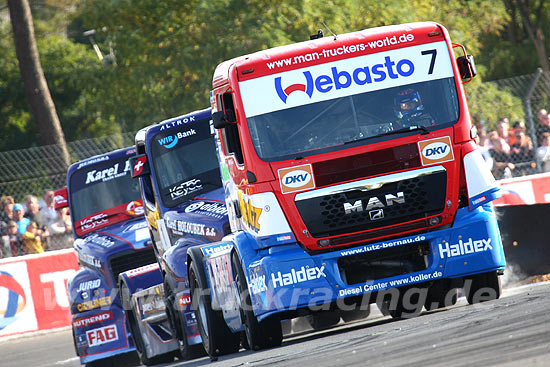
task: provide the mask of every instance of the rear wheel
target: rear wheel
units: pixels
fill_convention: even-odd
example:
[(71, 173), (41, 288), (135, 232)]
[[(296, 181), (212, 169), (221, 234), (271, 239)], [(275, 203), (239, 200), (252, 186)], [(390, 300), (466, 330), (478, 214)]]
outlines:
[(341, 312), (341, 317), (344, 322), (350, 322), (359, 320), (364, 319), (368, 317), (370, 313), (370, 305), (366, 305), (367, 308), (363, 310), (358, 308), (359, 309), (348, 310), (344, 311), (343, 309)]
[(211, 304), (211, 300), (204, 276), (194, 261), (190, 263), (189, 277), (192, 302), (192, 306), (197, 318), (200, 333), (205, 351), (212, 357), (237, 352), (240, 346), (240, 334), (231, 332), (226, 324), (221, 311), (213, 311)]
[(338, 324), (340, 320), (340, 310), (331, 310), (329, 311), (319, 311), (307, 316), (307, 319), (311, 326), (315, 330), (321, 330), (332, 327)]
[(468, 302), (472, 304), (498, 299), (502, 292), (501, 280), (496, 271), (495, 271), (474, 275), (465, 279), (465, 286), (464, 288)]
[(234, 276), (239, 292), (241, 318), (242, 318), (245, 328), (245, 341), (243, 341), (243, 345), (254, 350), (258, 350), (273, 347), (280, 346), (282, 342), (282, 329), (280, 319), (276, 316), (271, 316), (259, 322), (254, 314), (246, 278), (243, 271), (237, 254), (233, 252), (232, 259), (232, 264), (234, 271)]

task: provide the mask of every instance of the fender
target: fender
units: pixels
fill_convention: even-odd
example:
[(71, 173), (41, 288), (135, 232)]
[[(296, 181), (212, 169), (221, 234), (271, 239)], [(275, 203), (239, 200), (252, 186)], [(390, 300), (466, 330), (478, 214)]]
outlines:
[(129, 270), (120, 274), (119, 277), (119, 283), (124, 282), (127, 286), (131, 295), (137, 292), (163, 283), (163, 278), (157, 262), (152, 264)]
[(71, 307), (71, 312), (73, 315), (93, 309), (107, 306), (115, 303), (119, 303), (116, 289), (112, 289), (108, 286), (102, 273), (93, 270), (89, 268), (81, 268), (68, 282), (68, 291)]
[(470, 142), (463, 145), (463, 155), (464, 169), (469, 199), (469, 206), (470, 210), (473, 210), (480, 206), (488, 203), (500, 197), (500, 190), (492, 174), (486, 164), (479, 149), (475, 149), (474, 143)]
[(194, 246), (203, 245), (205, 242), (194, 238), (182, 238), (177, 241), (175, 245), (171, 247), (164, 253), (163, 258), (164, 268), (166, 272), (165, 275), (172, 289), (176, 289), (176, 282), (183, 282), (188, 289), (188, 271), (186, 262), (183, 262), (182, 259), (186, 259), (187, 255), (188, 249)]

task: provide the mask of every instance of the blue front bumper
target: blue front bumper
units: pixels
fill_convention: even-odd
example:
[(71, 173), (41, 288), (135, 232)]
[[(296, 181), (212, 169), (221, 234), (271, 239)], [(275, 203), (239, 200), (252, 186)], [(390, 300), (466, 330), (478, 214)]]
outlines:
[[(373, 292), (444, 278), (455, 278), (497, 270), (504, 270), (505, 264), (504, 253), (495, 215), (490, 205), (484, 205), (471, 211), (467, 208), (458, 209), (453, 227), (435, 231), (326, 253), (311, 255), (295, 244), (271, 247), (266, 254), (245, 266), (248, 270), (249, 283), (254, 311), (260, 320), (275, 313), (334, 302), (338, 299), (353, 296), (359, 296)], [(425, 270), (354, 284), (347, 283), (338, 264), (339, 259), (361, 256), (368, 254), (376, 255), (376, 251), (403, 246), (417, 245), (421, 242), (428, 245)], [(241, 251), (246, 251), (242, 246), (238, 246)]]

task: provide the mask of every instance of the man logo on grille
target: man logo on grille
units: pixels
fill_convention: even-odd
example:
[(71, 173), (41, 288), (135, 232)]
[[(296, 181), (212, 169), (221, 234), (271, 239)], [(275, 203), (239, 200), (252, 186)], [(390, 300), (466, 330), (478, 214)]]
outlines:
[(384, 214), (383, 209), (377, 209), (369, 212), (370, 219), (374, 221), (375, 220), (383, 219), (384, 218)]

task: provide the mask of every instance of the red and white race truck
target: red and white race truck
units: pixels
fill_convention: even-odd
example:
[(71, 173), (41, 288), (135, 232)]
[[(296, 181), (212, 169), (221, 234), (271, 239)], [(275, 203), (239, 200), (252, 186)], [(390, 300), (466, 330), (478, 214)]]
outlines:
[[(461, 286), (470, 303), (499, 298), (501, 290), (499, 276), (504, 271), (505, 261), (498, 226), (490, 202), (498, 196), (498, 189), (474, 142), (475, 135), (462, 83), (476, 75), (473, 60), (460, 45), (452, 44), (447, 29), (431, 21), (369, 29), (357, 32), (321, 38), (246, 55), (220, 64), (215, 71), (211, 98), (214, 125), (218, 130), (218, 147), (232, 233), (216, 244), (191, 248), (188, 261), (190, 284), (203, 344), (210, 356), (237, 351), (239, 332), (245, 331), (248, 346), (258, 349), (281, 344), (280, 320), (318, 312), (351, 312), (374, 303), (396, 318), (454, 304)], [(453, 50), (463, 53), (457, 59)]]

